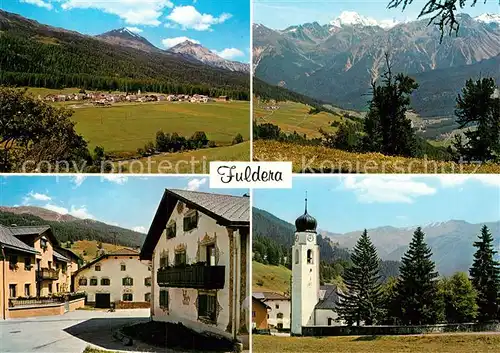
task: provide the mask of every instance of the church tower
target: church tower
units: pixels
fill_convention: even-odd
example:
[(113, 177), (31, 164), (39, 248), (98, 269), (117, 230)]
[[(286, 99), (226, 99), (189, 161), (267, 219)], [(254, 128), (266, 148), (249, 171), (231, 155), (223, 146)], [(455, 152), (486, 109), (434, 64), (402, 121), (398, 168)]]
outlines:
[(319, 265), (319, 246), (317, 245), (316, 232), (317, 223), (314, 217), (310, 216), (307, 211), (307, 195), (305, 201), (305, 213), (295, 220), (296, 231), (294, 244), (292, 248), (292, 294), (291, 301), (292, 306), (291, 329), (291, 335), (302, 335), (302, 326), (311, 326), (315, 325), (315, 307), (319, 299), (320, 280)]

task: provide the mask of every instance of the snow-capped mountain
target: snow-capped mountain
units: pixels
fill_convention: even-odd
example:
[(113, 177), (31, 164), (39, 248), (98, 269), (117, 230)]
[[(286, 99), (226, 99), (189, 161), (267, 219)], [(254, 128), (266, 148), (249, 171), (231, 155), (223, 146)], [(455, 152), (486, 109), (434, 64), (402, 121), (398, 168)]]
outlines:
[(495, 23), (500, 24), (500, 14), (490, 14), (486, 13), (473, 18), (477, 21), (485, 23)]
[(340, 28), (344, 26), (357, 26), (355, 25), (364, 26), (378, 26), (384, 28), (391, 28), (398, 24), (399, 22), (395, 20), (384, 20), (378, 21), (372, 18), (363, 16), (353, 11), (343, 11), (339, 16), (330, 22), (330, 26)]
[(185, 58), (192, 61), (204, 63), (204, 64), (232, 71), (249, 72), (249, 66), (250, 65), (235, 61), (227, 60), (214, 53), (208, 49), (200, 45), (187, 40), (167, 50), (168, 52), (182, 55)]
[(161, 51), (157, 48), (145, 38), (135, 33), (124, 27), (124, 28), (117, 29), (101, 34), (96, 37), (110, 43), (130, 47), (148, 52), (155, 51)]

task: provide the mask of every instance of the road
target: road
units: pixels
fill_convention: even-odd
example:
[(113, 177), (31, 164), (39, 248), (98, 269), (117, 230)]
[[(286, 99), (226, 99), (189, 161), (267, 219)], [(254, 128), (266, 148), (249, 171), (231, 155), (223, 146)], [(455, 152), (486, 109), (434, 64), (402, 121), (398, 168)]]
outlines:
[(96, 346), (106, 349), (126, 351), (155, 351), (152, 347), (136, 342), (131, 347), (127, 347), (112, 337), (112, 333), (121, 326), (137, 322), (149, 320), (150, 309), (130, 309), (128, 310), (118, 310), (114, 312), (79, 310), (59, 316), (48, 316), (0, 321), (0, 352), (4, 353), (11, 352), (19, 353), (32, 352), (73, 353), (80, 353), (88, 346)]

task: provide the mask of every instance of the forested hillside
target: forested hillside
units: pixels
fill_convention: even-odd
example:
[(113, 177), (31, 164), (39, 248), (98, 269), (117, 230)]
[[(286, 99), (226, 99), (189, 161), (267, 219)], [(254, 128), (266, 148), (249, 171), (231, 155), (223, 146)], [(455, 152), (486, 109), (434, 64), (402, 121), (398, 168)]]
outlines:
[(207, 94), (211, 96), (227, 95), (234, 99), (249, 100), (249, 79), (248, 74), (219, 69), (185, 60), (181, 56), (163, 51), (149, 53), (133, 48), (111, 44), (93, 37), (41, 24), (18, 15), (0, 10), (0, 80), (2, 84), (53, 88), (74, 87), (99, 90), (141, 91), (188, 94)]
[(45, 220), (39, 217), (29, 214), (17, 214), (0, 211), (0, 224), (6, 226), (10, 226), (14, 224), (18, 226), (50, 225), (57, 239), (62, 243), (69, 241), (88, 240), (94, 240), (100, 242), (120, 245), (134, 247), (142, 245), (145, 238), (145, 234), (140, 233), (127, 229), (88, 219), (84, 220), (80, 219), (62, 222)]

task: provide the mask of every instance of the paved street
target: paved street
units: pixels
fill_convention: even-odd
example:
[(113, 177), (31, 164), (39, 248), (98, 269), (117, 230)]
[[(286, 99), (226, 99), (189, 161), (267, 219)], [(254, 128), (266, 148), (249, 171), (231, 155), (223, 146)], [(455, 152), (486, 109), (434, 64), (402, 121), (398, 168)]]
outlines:
[(33, 352), (72, 353), (80, 353), (89, 345), (107, 349), (127, 351), (152, 351), (150, 347), (134, 342), (134, 346), (127, 347), (112, 337), (112, 332), (121, 326), (136, 322), (149, 320), (149, 309), (131, 309), (129, 310), (119, 310), (115, 312), (78, 310), (61, 316), (50, 316), (0, 321), (0, 352), (14, 352), (18, 353)]

